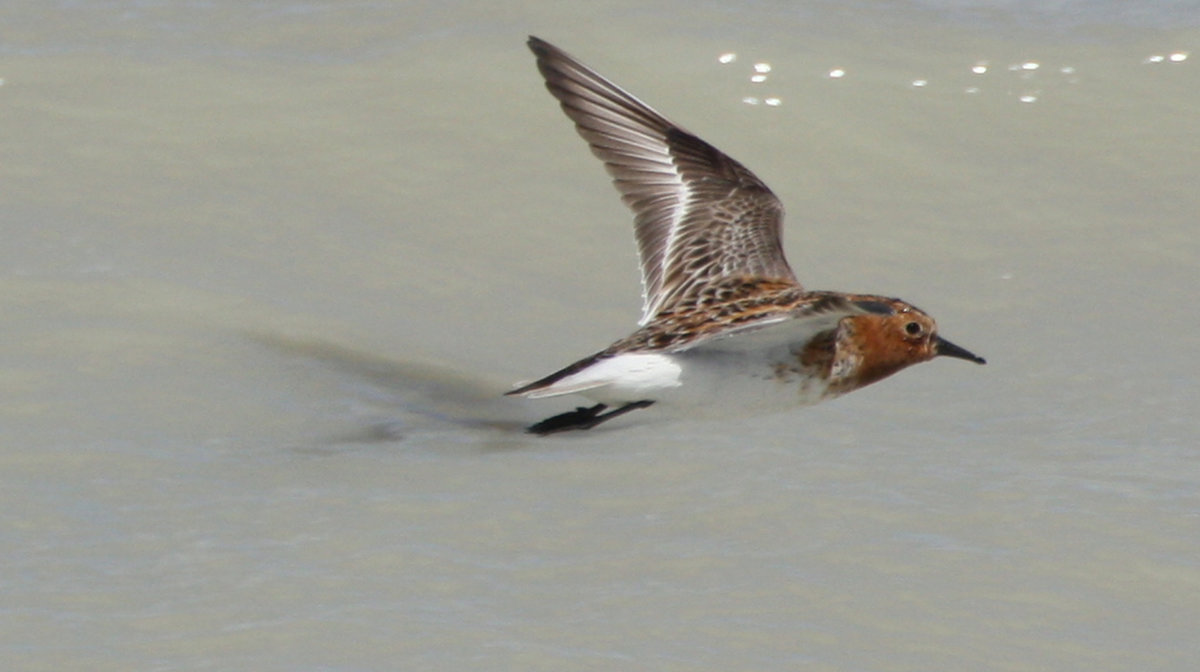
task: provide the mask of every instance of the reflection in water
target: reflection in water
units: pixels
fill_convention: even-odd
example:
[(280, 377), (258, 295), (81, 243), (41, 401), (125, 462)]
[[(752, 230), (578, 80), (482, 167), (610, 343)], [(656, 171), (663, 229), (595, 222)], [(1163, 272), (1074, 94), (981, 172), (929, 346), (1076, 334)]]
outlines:
[(1168, 55), (1156, 54), (1146, 58), (1143, 62), (1147, 64), (1154, 64), (1166, 62), (1175, 63), (1181, 63), (1188, 59), (1188, 52), (1175, 52)]
[[(990, 88), (983, 83), (989, 81), (990, 87), (1021, 103), (1033, 103), (1042, 98), (1043, 88), (1079, 84), (1077, 65), (1061, 65), (1047, 70), (1046, 64), (1034, 59), (1019, 60), (993, 68), (991, 62), (985, 59), (980, 59), (967, 66), (967, 70), (978, 83), (964, 84), (959, 76), (961, 65), (951, 64), (946, 71), (934, 77), (924, 76), (907, 79), (908, 88), (919, 89), (950, 86), (970, 95), (979, 94)], [(1140, 61), (1145, 65), (1168, 64), (1180, 64), (1187, 61), (1190, 52), (1177, 50), (1152, 54)], [(753, 62), (748, 79), (751, 84), (760, 85), (767, 83), (774, 69), (767, 60)], [(753, 106), (765, 105), (775, 107), (781, 105), (782, 99), (776, 95), (768, 96), (757, 94), (742, 96), (741, 103)], [(835, 67), (823, 72), (824, 79), (839, 80), (847, 77), (848, 72), (845, 67)], [(720, 65), (729, 65), (738, 61), (738, 53), (730, 51), (722, 53), (716, 59)]]
[(397, 360), (319, 339), (297, 337), (276, 333), (250, 333), (250, 339), (280, 352), (322, 365), (354, 381), (367, 383), (383, 394), (383, 403), (389, 407), (388, 418), (371, 420), (361, 432), (354, 435), (337, 437), (339, 442), (366, 443), (398, 441), (418, 432), (432, 432), (445, 429), (472, 430), (486, 434), (522, 432), (526, 422), (514, 418), (520, 414), (521, 404), (501, 395), (507, 386), (439, 364)]

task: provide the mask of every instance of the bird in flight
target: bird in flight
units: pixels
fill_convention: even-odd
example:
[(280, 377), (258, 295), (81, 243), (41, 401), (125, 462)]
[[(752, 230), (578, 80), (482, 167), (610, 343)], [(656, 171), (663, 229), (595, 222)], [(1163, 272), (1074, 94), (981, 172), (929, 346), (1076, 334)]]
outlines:
[(593, 402), (529, 426), (528, 432), (539, 434), (588, 429), (613, 418), (654, 405), (687, 415), (746, 414), (814, 404), (869, 385), (909, 366), (943, 356), (984, 364), (985, 360), (939, 336), (934, 318), (903, 300), (877, 295), (805, 290), (785, 259), (781, 239), (783, 205), (765, 184), (746, 167), (672, 121), (565, 52), (537, 37), (528, 40), (547, 88), (612, 177), (624, 203), (633, 211), (635, 237), (641, 261), (643, 306), (640, 328), (604, 349), (540, 379), (519, 386), (505, 394), (534, 399), (579, 393)]

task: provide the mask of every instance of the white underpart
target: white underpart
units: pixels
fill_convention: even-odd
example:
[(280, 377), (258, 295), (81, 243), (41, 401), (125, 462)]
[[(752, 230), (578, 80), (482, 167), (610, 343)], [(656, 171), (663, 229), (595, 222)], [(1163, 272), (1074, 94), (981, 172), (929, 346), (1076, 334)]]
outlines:
[(590, 366), (578, 372), (560, 379), (548, 387), (528, 393), (527, 398), (538, 398), (580, 393), (603, 403), (622, 403), (658, 398), (663, 391), (681, 386), (682, 367), (671, 355), (653, 353), (626, 353), (598, 360)]
[(840, 319), (856, 312), (852, 310), (838, 310), (799, 318), (780, 315), (775, 322), (724, 337), (717, 337), (686, 350), (670, 352), (628, 352), (596, 360), (593, 364), (546, 387), (524, 394), (528, 399), (573, 394), (580, 394), (594, 401), (613, 406), (645, 400), (654, 401), (656, 414), (709, 417), (741, 415), (784, 410), (817, 403), (828, 398), (826, 382), (800, 370), (797, 354), (820, 332), (836, 328)]
[(784, 362), (795, 362), (795, 357), (785, 345), (765, 350), (715, 349), (701, 348), (675, 353), (626, 353), (599, 360), (590, 367), (556, 382), (547, 388), (525, 395), (532, 398), (577, 394), (612, 407), (643, 400), (654, 401), (657, 414), (711, 417), (739, 415), (784, 410), (817, 403), (824, 398), (825, 385), (801, 375), (779, 375), (777, 364)]

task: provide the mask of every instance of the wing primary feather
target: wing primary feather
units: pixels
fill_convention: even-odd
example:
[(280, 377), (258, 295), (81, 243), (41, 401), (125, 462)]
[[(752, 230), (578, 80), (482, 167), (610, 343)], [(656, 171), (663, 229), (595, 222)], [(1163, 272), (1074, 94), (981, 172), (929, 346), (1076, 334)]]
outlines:
[(747, 276), (800, 286), (785, 259), (781, 243), (782, 205), (768, 187), (747, 168), (669, 119), (565, 52), (534, 36), (528, 40), (548, 89), (594, 153), (603, 162), (624, 202), (633, 212), (643, 283), (643, 326), (664, 311), (673, 310), (695, 298), (707, 284), (723, 278)]

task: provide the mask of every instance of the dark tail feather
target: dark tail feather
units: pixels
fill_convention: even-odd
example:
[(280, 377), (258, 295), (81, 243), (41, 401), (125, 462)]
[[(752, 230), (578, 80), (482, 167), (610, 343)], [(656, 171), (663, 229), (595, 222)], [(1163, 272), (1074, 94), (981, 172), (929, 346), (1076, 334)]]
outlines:
[(580, 360), (543, 378), (516, 388), (505, 393), (505, 395), (522, 395), (551, 385), (566, 377), (579, 372), (603, 358), (609, 356), (601, 352)]

